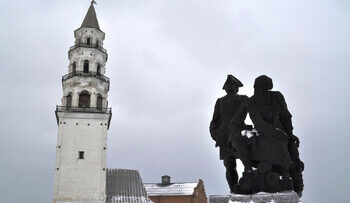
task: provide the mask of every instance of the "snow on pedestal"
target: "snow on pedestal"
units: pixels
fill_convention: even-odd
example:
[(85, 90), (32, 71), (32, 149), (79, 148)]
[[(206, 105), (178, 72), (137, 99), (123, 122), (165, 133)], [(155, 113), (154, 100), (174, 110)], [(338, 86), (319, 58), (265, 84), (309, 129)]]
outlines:
[(256, 194), (250, 195), (233, 194), (229, 195), (210, 195), (209, 198), (209, 203), (296, 203), (300, 202), (299, 196), (293, 191), (285, 191), (287, 192), (273, 193), (267, 193), (261, 192)]

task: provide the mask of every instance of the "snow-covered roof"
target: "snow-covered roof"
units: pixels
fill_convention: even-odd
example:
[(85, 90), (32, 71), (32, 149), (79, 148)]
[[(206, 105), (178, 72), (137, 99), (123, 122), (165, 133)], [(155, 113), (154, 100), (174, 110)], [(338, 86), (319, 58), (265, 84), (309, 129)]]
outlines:
[(166, 185), (158, 183), (145, 183), (144, 185), (146, 189), (148, 196), (184, 196), (191, 195), (194, 193), (194, 189), (197, 187), (198, 183), (194, 183), (193, 182), (189, 183), (171, 183), (168, 185)]
[(121, 169), (107, 169), (106, 183), (107, 197), (107, 203), (147, 203), (151, 202), (149, 199), (141, 178), (137, 170)]

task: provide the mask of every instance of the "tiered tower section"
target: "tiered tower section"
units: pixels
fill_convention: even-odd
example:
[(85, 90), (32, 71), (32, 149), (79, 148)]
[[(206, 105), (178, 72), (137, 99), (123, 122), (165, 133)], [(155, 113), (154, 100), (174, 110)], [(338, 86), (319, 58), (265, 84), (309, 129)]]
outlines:
[(105, 76), (105, 67), (108, 57), (106, 50), (103, 47), (103, 42), (106, 34), (100, 30), (93, 4), (92, 2), (80, 28), (74, 31), (75, 43), (70, 49), (68, 53), (69, 62), (68, 74), (62, 77), (63, 95), (62, 104), (56, 108), (56, 114), (58, 126), (58, 135), (56, 151), (54, 194), (54, 203), (101, 203), (106, 201), (106, 164), (107, 132), (111, 118), (111, 108), (108, 108), (107, 98), (109, 89), (109, 78)]

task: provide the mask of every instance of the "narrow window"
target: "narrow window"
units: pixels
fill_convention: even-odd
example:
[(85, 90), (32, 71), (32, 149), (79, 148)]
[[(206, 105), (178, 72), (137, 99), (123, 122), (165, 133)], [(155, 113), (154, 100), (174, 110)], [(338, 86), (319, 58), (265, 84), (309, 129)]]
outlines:
[(96, 40), (96, 47), (99, 47), (99, 40)]
[(76, 62), (73, 62), (72, 67), (72, 69), (73, 75), (76, 71)]
[(84, 90), (85, 91), (82, 91), (79, 95), (79, 102), (78, 107), (83, 108), (89, 108), (90, 106), (90, 96), (89, 92), (88, 92)]
[(72, 95), (73, 94), (69, 93), (66, 98), (66, 108), (69, 109), (70, 109), (70, 108), (72, 104)]
[(84, 151), (79, 151), (79, 159), (84, 159)]
[(87, 45), (90, 45), (91, 43), (91, 38), (87, 38)]
[(100, 75), (101, 73), (101, 66), (98, 62), (97, 67), (97, 75)]
[(103, 98), (100, 94), (97, 98), (97, 110), (101, 110), (100, 111), (102, 110)]
[(83, 71), (84, 73), (88, 73), (89, 71), (89, 61), (88, 60), (84, 60), (84, 64)]

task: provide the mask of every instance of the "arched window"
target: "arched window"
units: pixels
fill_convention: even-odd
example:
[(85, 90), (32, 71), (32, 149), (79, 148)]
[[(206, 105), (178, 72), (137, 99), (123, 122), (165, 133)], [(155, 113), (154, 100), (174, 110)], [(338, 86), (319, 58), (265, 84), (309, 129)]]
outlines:
[(90, 106), (90, 95), (88, 91), (85, 90), (83, 91), (79, 94), (79, 102), (78, 107), (83, 108), (89, 108)]
[(86, 73), (90, 72), (89, 71), (89, 61), (88, 60), (84, 60), (83, 72)]
[(91, 38), (88, 37), (87, 40), (87, 45), (90, 45), (91, 43)]
[(76, 62), (73, 62), (72, 67), (72, 69), (73, 75), (76, 71)]
[(98, 110), (102, 110), (103, 101), (103, 97), (100, 95), (98, 95), (97, 99), (97, 103), (96, 107)]
[(100, 75), (101, 73), (101, 66), (98, 62), (97, 67), (97, 75)]
[(70, 108), (72, 105), (72, 93), (69, 93), (66, 97), (66, 108), (69, 109), (70, 109)]

